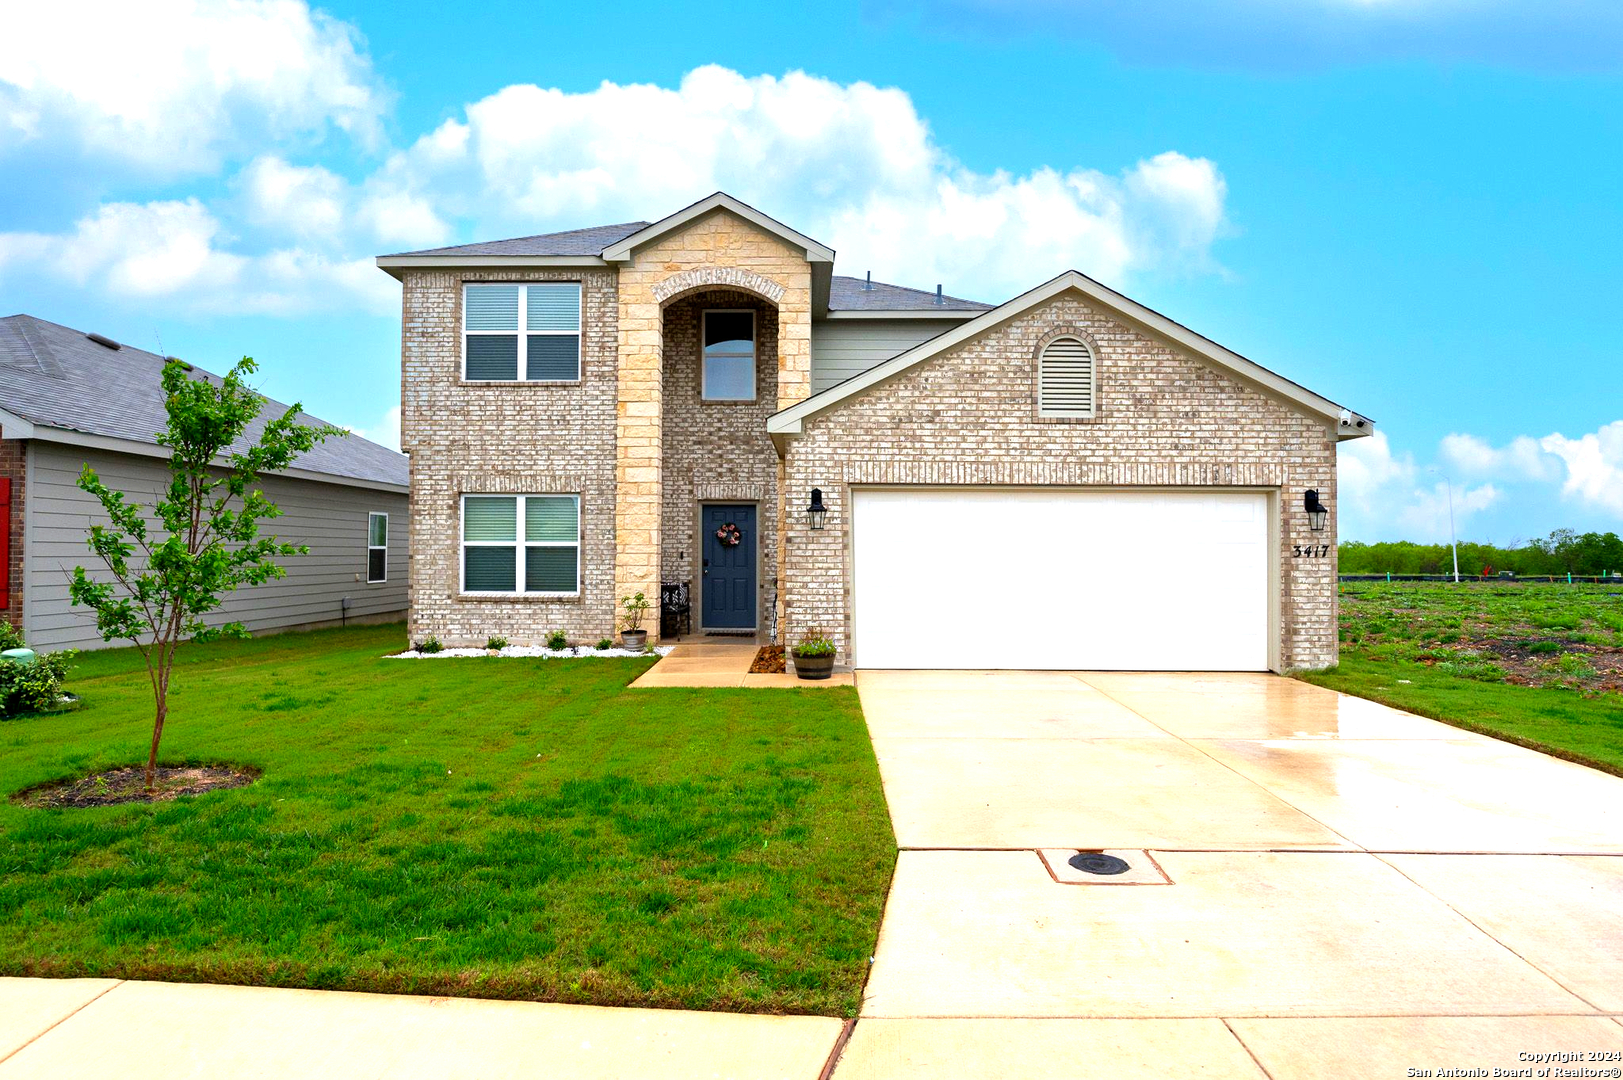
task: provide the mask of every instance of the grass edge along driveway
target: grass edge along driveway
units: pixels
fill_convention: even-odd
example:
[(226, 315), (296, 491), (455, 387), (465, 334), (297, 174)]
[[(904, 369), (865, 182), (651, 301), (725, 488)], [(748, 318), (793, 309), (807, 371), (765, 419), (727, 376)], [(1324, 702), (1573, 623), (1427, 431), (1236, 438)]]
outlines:
[[(141, 978), (702, 1009), (855, 1015), (895, 858), (894, 840), (855, 690), (626, 689), (650, 660), (383, 659), (405, 645), (399, 625), (313, 632), (184, 648), (178, 663), (164, 762), (247, 764), (265, 772), (255, 785), (162, 804), (47, 811), (0, 802), (0, 974)], [(86, 654), (68, 682), (85, 700), (80, 712), (0, 723), (0, 792), (142, 759), (151, 724), (150, 687), (132, 650)]]

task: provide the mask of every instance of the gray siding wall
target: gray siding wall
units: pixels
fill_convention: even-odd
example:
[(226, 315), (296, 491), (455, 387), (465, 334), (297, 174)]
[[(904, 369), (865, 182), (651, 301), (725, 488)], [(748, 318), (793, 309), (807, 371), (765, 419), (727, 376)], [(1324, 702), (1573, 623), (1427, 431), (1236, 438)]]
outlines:
[(812, 325), (812, 393), (821, 392), (900, 353), (961, 324), (963, 320), (914, 318), (910, 319), (860, 319), (815, 321)]
[[(308, 554), (282, 560), (287, 577), (231, 593), (210, 623), (240, 622), (255, 632), (340, 620), (342, 596), (350, 596), (349, 620), (403, 614), (407, 605), (407, 496), (395, 493), (284, 477), (265, 477), (262, 488), (284, 515), (264, 524), (264, 533), (311, 548)], [(45, 649), (109, 647), (129, 642), (103, 642), (95, 628), (92, 611), (69, 602), (68, 582), (75, 565), (96, 566), (84, 540), (90, 524), (106, 522), (99, 504), (74, 483), (87, 462), (110, 486), (148, 507), (167, 483), (165, 460), (35, 441), (30, 444), (25, 557), (25, 632), (30, 646)], [(389, 514), (387, 582), (366, 583), (368, 512)]]

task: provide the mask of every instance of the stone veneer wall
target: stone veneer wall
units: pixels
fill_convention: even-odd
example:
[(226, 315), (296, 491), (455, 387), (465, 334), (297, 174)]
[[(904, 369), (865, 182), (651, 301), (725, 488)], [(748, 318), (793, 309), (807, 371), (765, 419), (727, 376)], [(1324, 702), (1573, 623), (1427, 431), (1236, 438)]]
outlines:
[(0, 475), (11, 480), (9, 521), (3, 526), (8, 529), (9, 547), (9, 564), (5, 569), (8, 580), (8, 603), (0, 616), (13, 626), (21, 628), (24, 609), (24, 549), (25, 529), (27, 440), (3, 438), (0, 442)]
[(619, 374), (614, 463), (617, 496), (614, 595), (640, 591), (657, 598), (661, 571), (663, 510), (662, 307), (676, 299), (680, 290), (700, 285), (748, 286), (778, 306), (777, 395), (780, 408), (810, 395), (810, 265), (801, 251), (729, 212), (718, 210), (639, 250), (619, 271)]
[[(751, 292), (709, 288), (672, 301), (664, 310), (663, 369), (661, 572), (663, 580), (692, 583), (693, 627), (698, 630), (700, 617), (698, 567), (700, 538), (694, 535), (698, 502), (756, 502), (760, 560), (759, 626), (768, 630), (775, 617), (777, 565), (777, 509), (779, 458), (765, 427), (766, 419), (777, 410), (778, 322), (776, 307)], [(748, 308), (756, 311), (756, 400), (752, 402), (706, 402), (701, 399), (701, 312), (714, 308)]]
[[(1286, 669), (1323, 667), (1335, 662), (1337, 646), (1335, 435), (1329, 422), (1308, 416), (1105, 314), (1070, 292), (808, 420), (804, 434), (791, 442), (786, 463), (787, 491), (822, 487), (830, 512), (826, 530), (812, 533), (796, 514), (786, 528), (784, 641), (794, 641), (807, 627), (821, 627), (835, 635), (843, 661), (850, 641), (849, 539), (852, 484), (978, 485), (1253, 486), (1281, 489), (1280, 584), (1281, 663)], [(1079, 334), (1095, 346), (1099, 415), (1093, 420), (1038, 420), (1035, 407), (1036, 353), (1042, 343), (1062, 332)], [(1311, 533), (1300, 509), (1301, 492), (1316, 486), (1333, 511), (1325, 532)], [(1330, 544), (1328, 558), (1295, 559), (1290, 547), (1309, 543)]]
[[(503, 635), (516, 644), (539, 644), (552, 629), (563, 629), (572, 641), (591, 642), (614, 632), (617, 602), (614, 590), (615, 536), (615, 418), (618, 387), (617, 276), (613, 269), (406, 271), (403, 283), (402, 395), (402, 446), (412, 460), (409, 633), (414, 641), (433, 633), (446, 645), (482, 645), (489, 635)], [(580, 494), (582, 521), (582, 593), (573, 599), (460, 597), (460, 497), (465, 493)], [(462, 283), (469, 281), (558, 281), (582, 282), (582, 366), (580, 383), (464, 383), (461, 377)]]

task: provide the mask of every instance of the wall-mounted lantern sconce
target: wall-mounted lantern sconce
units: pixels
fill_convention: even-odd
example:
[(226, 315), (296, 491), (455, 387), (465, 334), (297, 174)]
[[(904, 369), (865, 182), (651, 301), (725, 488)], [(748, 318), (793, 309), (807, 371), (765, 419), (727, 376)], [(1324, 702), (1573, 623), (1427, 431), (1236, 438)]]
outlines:
[(813, 487), (810, 494), (810, 503), (806, 511), (807, 519), (811, 530), (823, 530), (826, 516), (828, 511), (824, 504), (821, 489)]
[(1307, 489), (1304, 494), (1304, 509), (1307, 514), (1311, 531), (1318, 532), (1325, 530), (1328, 514), (1328, 509), (1320, 500), (1318, 491), (1314, 489)]

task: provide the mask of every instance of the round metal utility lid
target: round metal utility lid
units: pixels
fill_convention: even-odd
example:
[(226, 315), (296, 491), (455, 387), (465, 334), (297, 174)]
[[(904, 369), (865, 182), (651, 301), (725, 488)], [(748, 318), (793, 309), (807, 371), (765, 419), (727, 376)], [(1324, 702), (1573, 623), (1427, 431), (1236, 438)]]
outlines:
[(1112, 876), (1124, 873), (1130, 869), (1129, 863), (1119, 857), (1099, 852), (1079, 852), (1067, 860), (1068, 866), (1085, 873), (1102, 876)]

